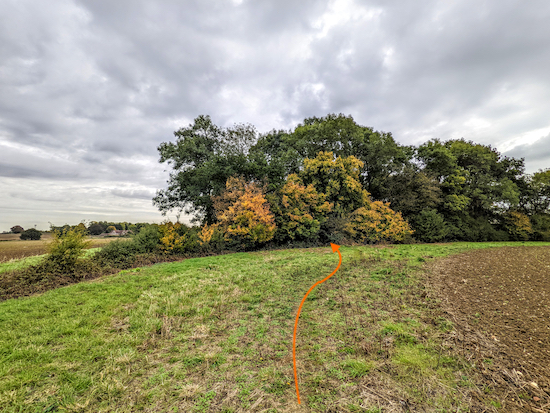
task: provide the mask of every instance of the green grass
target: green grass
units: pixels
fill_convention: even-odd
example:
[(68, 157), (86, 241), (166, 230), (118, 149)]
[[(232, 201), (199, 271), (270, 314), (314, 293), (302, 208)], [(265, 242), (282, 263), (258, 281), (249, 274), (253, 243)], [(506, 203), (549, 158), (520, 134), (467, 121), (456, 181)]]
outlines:
[[(327, 248), (234, 254), (194, 259), (130, 270), (99, 280), (72, 285), (32, 297), (0, 302), (0, 412), (43, 412), (48, 411), (119, 412), (148, 411), (179, 412), (296, 411), (292, 359), (292, 331), (299, 302), (311, 285), (333, 271), (339, 259)], [(460, 396), (469, 385), (468, 370), (458, 357), (438, 354), (440, 337), (452, 329), (452, 324), (441, 318), (434, 301), (423, 297), (418, 271), (425, 261), (471, 249), (507, 245), (543, 245), (539, 243), (472, 244), (458, 243), (443, 245), (405, 245), (388, 248), (342, 247), (343, 264), (335, 276), (312, 291), (303, 307), (298, 330), (297, 355), (303, 411), (380, 411), (376, 402), (369, 406), (362, 388), (367, 378), (390, 398), (397, 397), (430, 410), (456, 411), (467, 406), (468, 398)]]

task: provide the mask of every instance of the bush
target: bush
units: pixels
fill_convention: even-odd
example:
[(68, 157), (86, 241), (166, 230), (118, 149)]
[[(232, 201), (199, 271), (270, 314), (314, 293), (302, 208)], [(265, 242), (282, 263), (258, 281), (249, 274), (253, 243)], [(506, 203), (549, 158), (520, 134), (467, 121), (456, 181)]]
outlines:
[(444, 240), (449, 234), (450, 230), (442, 215), (433, 209), (422, 210), (414, 219), (414, 223), (415, 237), (419, 240), (425, 242), (436, 242)]
[(54, 238), (48, 247), (48, 254), (46, 258), (46, 261), (50, 262), (55, 268), (65, 273), (74, 271), (78, 260), (83, 254), (84, 250), (89, 246), (90, 241), (86, 241), (84, 232), (78, 229), (67, 230), (69, 231), (58, 232), (54, 232)]
[(157, 252), (159, 249), (161, 235), (159, 229), (157, 225), (150, 225), (141, 229), (138, 234), (133, 237), (132, 242), (137, 252), (142, 253), (148, 253)]
[(531, 219), (531, 224), (533, 232), (532, 236), (533, 240), (540, 241), (550, 241), (550, 214), (538, 214), (531, 216), (530, 221)]
[(31, 228), (26, 230), (21, 233), (20, 238), (22, 240), (40, 240), (41, 238), (42, 233), (34, 228)]
[(372, 201), (369, 205), (359, 208), (352, 213), (349, 221), (344, 230), (355, 240), (362, 243), (370, 243), (383, 241), (392, 242), (399, 242), (404, 240), (406, 236), (413, 232), (408, 224), (402, 217), (400, 213), (392, 210), (389, 206), (389, 204), (378, 201)]
[(137, 255), (140, 251), (138, 245), (132, 240), (116, 240), (104, 246), (99, 252), (94, 255), (94, 259), (101, 265), (123, 269), (130, 268), (133, 264)]
[(511, 240), (518, 241), (524, 241), (528, 240), (533, 231), (529, 217), (517, 211), (509, 211), (504, 217), (505, 228), (509, 235)]
[(199, 244), (201, 248), (204, 252), (220, 252), (227, 247), (227, 242), (224, 235), (223, 230), (218, 224), (208, 225), (204, 224), (200, 229), (197, 235)]
[(199, 250), (200, 246), (198, 232), (198, 230), (194, 228), (190, 228), (183, 224), (179, 223), (166, 222), (158, 227), (160, 234), (160, 247), (164, 252), (171, 253), (191, 253)]

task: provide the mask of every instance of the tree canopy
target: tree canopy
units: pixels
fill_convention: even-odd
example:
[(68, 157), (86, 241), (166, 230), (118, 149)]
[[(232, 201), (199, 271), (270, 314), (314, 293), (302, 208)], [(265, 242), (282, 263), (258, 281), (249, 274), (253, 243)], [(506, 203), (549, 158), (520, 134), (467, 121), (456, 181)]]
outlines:
[[(388, 239), (399, 242), (412, 234), (421, 241), (468, 240), (545, 239), (550, 236), (550, 168), (531, 175), (525, 174), (524, 160), (502, 156), (495, 148), (462, 139), (442, 140), (434, 139), (418, 146), (403, 146), (396, 142), (391, 134), (357, 124), (351, 116), (330, 114), (324, 117), (309, 117), (291, 130), (277, 130), (259, 135), (252, 125), (237, 125), (227, 128), (215, 126), (209, 116), (199, 116), (189, 125), (175, 132), (176, 141), (159, 145), (160, 161), (171, 166), (167, 187), (158, 191), (153, 201), (163, 214), (171, 210), (185, 211), (205, 226), (200, 232), (205, 239), (220, 232), (222, 227), (231, 228), (228, 210), (222, 215), (214, 200), (229, 196), (228, 184), (242, 183), (242, 188), (261, 188), (276, 227), (272, 242), (326, 242), (337, 234), (361, 242), (372, 242)], [(238, 210), (255, 222), (260, 211), (252, 212), (242, 197), (246, 190), (242, 189), (232, 206), (236, 215)], [(378, 223), (388, 219), (393, 223), (384, 229)], [(228, 221), (221, 226), (220, 216)]]

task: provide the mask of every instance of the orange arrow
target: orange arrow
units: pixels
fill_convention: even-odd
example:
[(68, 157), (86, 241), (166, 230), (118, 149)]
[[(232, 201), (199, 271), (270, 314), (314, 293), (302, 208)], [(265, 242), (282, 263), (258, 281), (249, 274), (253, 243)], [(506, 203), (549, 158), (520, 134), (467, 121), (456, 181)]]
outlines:
[(298, 322), (299, 316), (301, 312), (302, 307), (307, 297), (312, 290), (319, 284), (323, 283), (334, 275), (340, 267), (342, 262), (342, 258), (341, 254), (339, 250), (340, 246), (335, 244), (331, 243), (331, 247), (333, 252), (338, 252), (339, 256), (339, 261), (338, 265), (334, 271), (324, 279), (317, 282), (309, 289), (303, 298), (299, 306), (295, 322), (293, 338), (293, 362), (295, 382), (298, 403), (301, 404), (300, 397), (296, 364), (296, 338)]

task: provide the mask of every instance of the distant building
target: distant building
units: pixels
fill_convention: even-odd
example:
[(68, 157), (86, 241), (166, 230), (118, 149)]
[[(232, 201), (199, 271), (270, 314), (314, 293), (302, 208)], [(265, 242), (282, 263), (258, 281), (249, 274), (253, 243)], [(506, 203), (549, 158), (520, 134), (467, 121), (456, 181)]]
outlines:
[(123, 236), (131, 234), (133, 232), (130, 230), (114, 230), (110, 232), (102, 234), (102, 236)]

